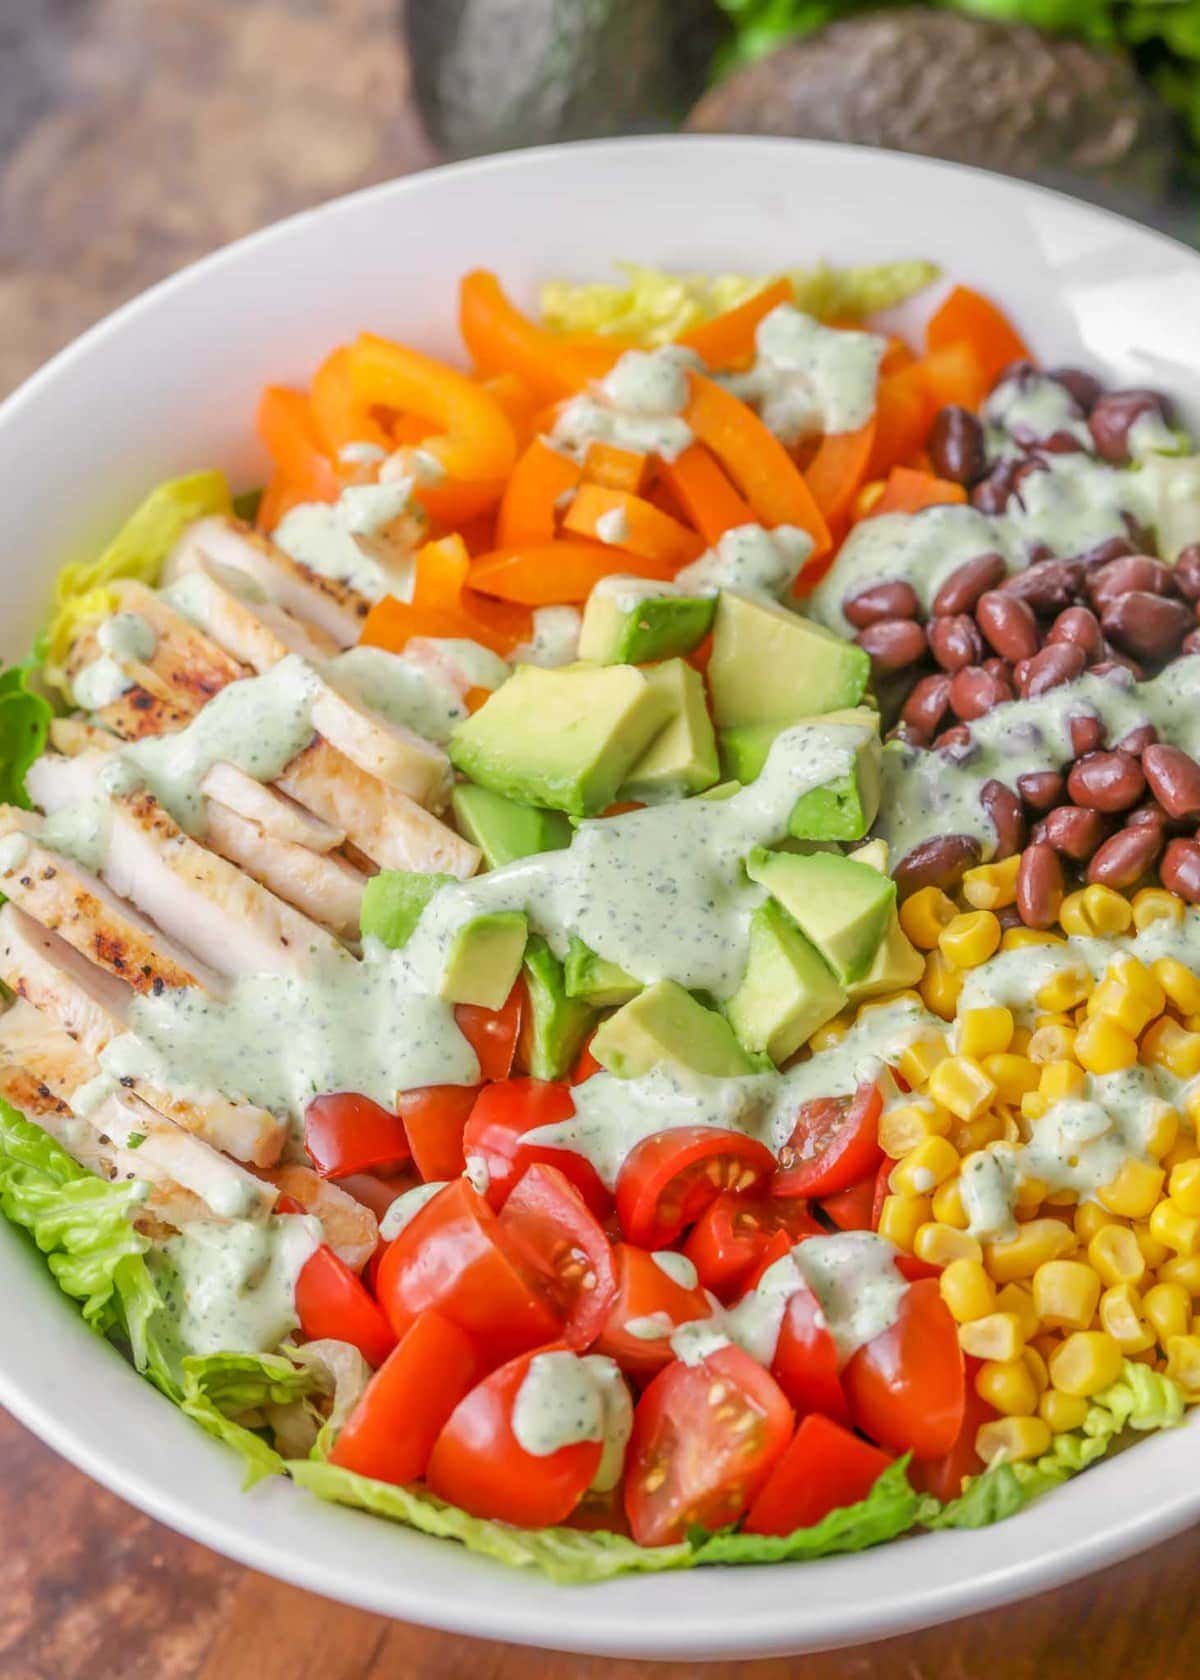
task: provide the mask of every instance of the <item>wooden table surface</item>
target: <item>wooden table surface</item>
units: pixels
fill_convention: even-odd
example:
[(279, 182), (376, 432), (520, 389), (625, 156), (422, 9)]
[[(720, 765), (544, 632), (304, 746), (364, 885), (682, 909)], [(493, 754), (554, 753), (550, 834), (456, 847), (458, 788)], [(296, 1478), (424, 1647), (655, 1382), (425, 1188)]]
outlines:
[[(0, 395), (111, 307), (205, 251), (293, 210), (434, 161), (407, 101), (407, 78), (394, 0), (89, 0), (0, 0)], [(0, 1676), (5, 1680), (436, 1680), (472, 1673), (485, 1680), (628, 1680), (645, 1666), (531, 1653), (428, 1632), (335, 1605), (250, 1572), (168, 1531), (94, 1485), (0, 1413)], [(830, 1680), (1184, 1680), (1200, 1655), (1199, 1530), (1087, 1582), (1014, 1608), (899, 1640), (808, 1659), (713, 1667), (713, 1678)], [(696, 1672), (691, 1665), (668, 1665), (664, 1678)]]

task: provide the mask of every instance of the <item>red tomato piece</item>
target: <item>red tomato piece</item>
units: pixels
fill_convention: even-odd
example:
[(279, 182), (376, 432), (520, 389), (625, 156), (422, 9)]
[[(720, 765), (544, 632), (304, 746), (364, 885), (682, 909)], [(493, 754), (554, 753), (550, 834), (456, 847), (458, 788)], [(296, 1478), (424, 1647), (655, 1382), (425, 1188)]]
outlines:
[(501, 1009), (494, 1011), (477, 1006), (461, 1004), (455, 1006), (456, 1023), (475, 1051), (484, 1081), (501, 1081), (508, 1078), (512, 1068), (524, 1005), (524, 985), (519, 978)]
[(854, 1504), (867, 1497), (880, 1474), (893, 1462), (890, 1456), (823, 1415), (813, 1414), (801, 1420), (793, 1439), (751, 1507), (742, 1526), (745, 1533), (784, 1536), (817, 1523), (835, 1509)]
[(295, 1308), (302, 1332), (310, 1340), (331, 1338), (347, 1341), (356, 1347), (374, 1368), (382, 1365), (395, 1344), (396, 1337), (382, 1311), (360, 1280), (328, 1246), (323, 1244), (313, 1252), (298, 1275), (295, 1290)]
[(871, 1229), (878, 1230), (884, 1202), (890, 1193), (890, 1176), (895, 1164), (889, 1157), (885, 1156), (881, 1159), (875, 1177), (871, 1213)]
[(424, 1182), (446, 1181), (461, 1176), (465, 1165), (463, 1142), (464, 1128), (480, 1087), (444, 1085), (428, 1087), (403, 1093), (397, 1099), (414, 1163)]
[(763, 1144), (737, 1131), (708, 1127), (681, 1127), (653, 1134), (636, 1145), (622, 1164), (616, 1186), (616, 1204), (623, 1232), (629, 1242), (653, 1250), (669, 1247), (721, 1192), (731, 1190), (746, 1194), (761, 1189), (775, 1169), (775, 1159)]
[(377, 1288), (380, 1302), (397, 1336), (403, 1334), (417, 1316), (432, 1308), (467, 1332), (487, 1366), (494, 1366), (517, 1354), (559, 1337), (558, 1320), (526, 1266), (511, 1250), (494, 1212), (461, 1177), (434, 1195), (388, 1246), (379, 1263)]
[(975, 1392), (975, 1377), (981, 1361), (966, 1357), (964, 1362), (965, 1398), (962, 1423), (958, 1436), (946, 1454), (940, 1458), (911, 1462), (908, 1472), (909, 1480), (919, 1491), (931, 1494), (945, 1503), (962, 1494), (964, 1478), (981, 1473), (985, 1466), (975, 1450), (976, 1435), (980, 1427), (999, 1414)]
[(963, 1355), (959, 1346), (955, 1322), (941, 1298), (937, 1282), (924, 1279), (910, 1285), (901, 1300), (896, 1322), (854, 1353), (841, 1375), (854, 1424), (878, 1444), (898, 1453), (911, 1451), (916, 1459), (939, 1459), (951, 1450), (962, 1429), (966, 1390)]
[(677, 1360), (653, 1378), (637, 1405), (626, 1461), (625, 1502), (633, 1536), (641, 1545), (658, 1546), (682, 1540), (694, 1525), (713, 1531), (736, 1521), (747, 1510), (789, 1442), (794, 1422), (790, 1405), (772, 1377), (739, 1347), (726, 1345), (691, 1366)]
[(571, 1085), (578, 1085), (603, 1070), (590, 1051), (591, 1042), (594, 1037), (594, 1032), (589, 1037), (580, 1053), (571, 1075)]
[(583, 1350), (595, 1340), (612, 1304), (617, 1288), (611, 1244), (573, 1184), (554, 1166), (537, 1162), (526, 1171), (509, 1194), (498, 1222), (507, 1247), (519, 1258), (562, 1323), (561, 1337), (573, 1348)]
[(874, 1171), (879, 1162), (878, 1120), (882, 1107), (882, 1094), (876, 1083), (864, 1082), (852, 1097), (817, 1098), (801, 1106), (791, 1138), (779, 1154), (780, 1168), (771, 1187), (775, 1195), (821, 1197), (847, 1188)]
[(850, 1421), (849, 1409), (840, 1379), (837, 1347), (828, 1329), (817, 1299), (810, 1289), (802, 1285), (788, 1298), (771, 1370), (799, 1415), (816, 1413), (846, 1424)]
[[(822, 1211), (840, 1231), (871, 1230), (875, 1228), (874, 1214), (876, 1174), (871, 1173), (853, 1185), (822, 1198), (820, 1205)], [(893, 1163), (888, 1161), (889, 1170)]]
[(807, 1235), (821, 1234), (822, 1227), (812, 1218), (805, 1203), (799, 1199), (755, 1198), (728, 1191), (717, 1196), (707, 1207), (687, 1237), (683, 1250), (696, 1266), (700, 1283), (727, 1302), (740, 1292), (754, 1268), (760, 1263), (775, 1233), (783, 1231), (792, 1243)]
[(436, 1438), (457, 1405), (469, 1390), (477, 1375), (478, 1359), (464, 1331), (432, 1311), (419, 1316), (374, 1375), (338, 1435), (329, 1461), (356, 1473), (403, 1485), (423, 1475)]
[(641, 1375), (653, 1373), (670, 1364), (675, 1357), (669, 1343), (670, 1330), (664, 1327), (660, 1335), (636, 1334), (628, 1328), (631, 1321), (645, 1331), (651, 1328), (648, 1322), (662, 1315), (674, 1327), (711, 1316), (711, 1306), (700, 1287), (688, 1288), (665, 1271), (648, 1251), (625, 1243), (618, 1243), (614, 1249), (617, 1291), (594, 1349), (613, 1358), (624, 1371)]
[(573, 1184), (593, 1211), (603, 1216), (612, 1205), (612, 1199), (589, 1160), (569, 1149), (524, 1141), (524, 1133), (571, 1118), (575, 1110), (567, 1085), (522, 1078), (482, 1087), (472, 1109), (463, 1136), (464, 1155), (481, 1157), (489, 1174), (487, 1200), (498, 1210), (526, 1168), (540, 1161), (554, 1166)]
[[(595, 1476), (602, 1450), (600, 1441), (573, 1443), (545, 1455), (533, 1455), (522, 1446), (513, 1431), (512, 1420), (517, 1397), (537, 1353), (527, 1352), (500, 1367), (472, 1389), (454, 1410), (434, 1445), (425, 1477), (433, 1493), (476, 1516), (528, 1527), (542, 1527), (560, 1524), (570, 1515)], [(565, 1352), (561, 1343), (537, 1352), (550, 1353)]]
[(358, 1093), (339, 1093), (316, 1097), (305, 1111), (305, 1146), (318, 1173), (327, 1178), (337, 1178), (407, 1161), (411, 1152), (403, 1120), (399, 1116)]

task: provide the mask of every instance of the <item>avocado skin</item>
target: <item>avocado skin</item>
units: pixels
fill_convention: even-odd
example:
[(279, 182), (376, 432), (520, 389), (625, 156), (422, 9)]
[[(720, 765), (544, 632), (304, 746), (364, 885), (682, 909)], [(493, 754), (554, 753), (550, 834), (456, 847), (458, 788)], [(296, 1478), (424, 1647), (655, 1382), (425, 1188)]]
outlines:
[(1029, 26), (926, 7), (907, 7), (842, 18), (802, 41), (791, 42), (725, 78), (700, 100), (685, 125), (694, 131), (784, 135), (864, 144), (955, 160), (1040, 182), (1110, 206), (1146, 214), (1148, 203), (1162, 222), (1172, 223), (1172, 181), (1180, 167), (1179, 129), (1166, 109), (1123, 54), (1048, 36)]
[(714, 51), (728, 31), (714, 0), (407, 0), (404, 23), (417, 105), (430, 138), (452, 157), (570, 139), (674, 128), (704, 87)]

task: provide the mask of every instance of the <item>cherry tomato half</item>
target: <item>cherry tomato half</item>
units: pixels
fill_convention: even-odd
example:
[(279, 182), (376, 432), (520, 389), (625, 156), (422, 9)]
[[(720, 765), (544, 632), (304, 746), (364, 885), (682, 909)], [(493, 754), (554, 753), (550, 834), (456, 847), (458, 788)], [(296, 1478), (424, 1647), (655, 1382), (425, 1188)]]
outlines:
[(734, 1130), (708, 1127), (681, 1127), (653, 1134), (636, 1145), (622, 1164), (616, 1184), (617, 1211), (626, 1240), (652, 1250), (668, 1248), (723, 1190), (751, 1194), (765, 1184), (777, 1165), (770, 1151), (758, 1141)]
[(464, 1332), (437, 1313), (421, 1313), (378, 1370), (338, 1434), (329, 1461), (357, 1473), (397, 1484), (409, 1483), (423, 1475), (436, 1438), (453, 1411), (476, 1379), (478, 1363), (473, 1347)]
[(750, 1508), (743, 1525), (743, 1532), (784, 1536), (820, 1522), (831, 1511), (866, 1499), (880, 1474), (892, 1463), (890, 1456), (824, 1416), (815, 1413), (801, 1420), (793, 1439)]
[(524, 1005), (524, 983), (519, 978), (501, 1009), (494, 1011), (479, 1006), (462, 1004), (454, 1006), (456, 1023), (475, 1051), (484, 1081), (502, 1081), (508, 1078), (512, 1068)]
[(463, 1139), (465, 1124), (481, 1087), (443, 1085), (428, 1087), (401, 1093), (397, 1101), (415, 1165), (424, 1182), (440, 1182), (460, 1177), (465, 1166)]
[(327, 1245), (321, 1244), (308, 1259), (297, 1277), (295, 1289), (295, 1308), (302, 1332), (310, 1341), (330, 1338), (349, 1342), (357, 1348), (374, 1368), (382, 1365), (395, 1344), (396, 1336), (380, 1308), (356, 1275)]
[(398, 1115), (358, 1093), (339, 1093), (320, 1096), (310, 1102), (305, 1112), (304, 1133), (305, 1146), (318, 1173), (327, 1178), (337, 1178), (407, 1161), (410, 1150), (404, 1123)]
[(985, 1467), (974, 1446), (979, 1427), (998, 1416), (995, 1410), (976, 1393), (974, 1380), (981, 1361), (966, 1357), (964, 1361), (965, 1396), (962, 1425), (956, 1439), (944, 1457), (911, 1462), (908, 1473), (910, 1481), (919, 1491), (931, 1494), (945, 1503), (962, 1494), (964, 1479), (982, 1472)]
[[(851, 1186), (822, 1198), (819, 1205), (822, 1211), (837, 1228), (842, 1231), (871, 1230), (875, 1228), (874, 1208), (877, 1174), (871, 1173)], [(889, 1170), (893, 1163), (888, 1161)]]
[[(596, 1352), (611, 1356), (624, 1371), (642, 1376), (660, 1370), (675, 1358), (669, 1340), (672, 1330), (682, 1324), (711, 1316), (711, 1306), (701, 1289), (679, 1281), (648, 1251), (623, 1242), (614, 1247), (617, 1291), (596, 1343)], [(669, 1255), (667, 1265), (685, 1257)]]
[(916, 1459), (940, 1458), (951, 1450), (962, 1429), (966, 1389), (963, 1358), (954, 1320), (941, 1298), (937, 1282), (927, 1279), (910, 1284), (902, 1297), (896, 1322), (854, 1353), (841, 1375), (854, 1424), (877, 1443), (898, 1453), (911, 1451)]
[(846, 1189), (875, 1170), (879, 1161), (878, 1120), (882, 1107), (882, 1094), (877, 1084), (864, 1081), (852, 1097), (831, 1097), (814, 1099), (800, 1106), (792, 1136), (779, 1154), (780, 1168), (771, 1187), (775, 1195), (820, 1197)]
[(579, 1055), (571, 1074), (571, 1085), (577, 1085), (585, 1081), (603, 1070), (601, 1066), (591, 1052), (591, 1042), (595, 1035), (593, 1031), (584, 1045)]
[(612, 1246), (572, 1183), (553, 1166), (537, 1162), (526, 1171), (509, 1194), (499, 1218), (499, 1227), (507, 1247), (535, 1282), (541, 1296), (551, 1306), (562, 1326), (561, 1337), (573, 1348), (583, 1350), (595, 1340), (613, 1302), (617, 1289)]
[(736, 1521), (749, 1507), (790, 1440), (794, 1421), (790, 1405), (772, 1377), (752, 1358), (737, 1346), (724, 1346), (691, 1366), (675, 1360), (652, 1380), (637, 1405), (626, 1462), (625, 1504), (634, 1538), (642, 1545), (657, 1546), (682, 1540), (694, 1525), (713, 1531)]
[(528, 1527), (559, 1525), (569, 1516), (593, 1480), (603, 1448), (599, 1441), (573, 1443), (546, 1454), (531, 1454), (519, 1442), (513, 1430), (513, 1410), (533, 1360), (543, 1353), (574, 1357), (559, 1344), (522, 1354), (491, 1373), (458, 1404), (435, 1442), (425, 1477), (433, 1493), (476, 1516)]
[(820, 1234), (823, 1228), (812, 1218), (805, 1203), (799, 1199), (758, 1198), (727, 1191), (717, 1196), (704, 1211), (685, 1240), (684, 1252), (696, 1266), (700, 1283), (726, 1303), (741, 1291), (754, 1267), (761, 1261), (775, 1233), (783, 1230), (793, 1243), (802, 1236)]
[(555, 1166), (578, 1190), (591, 1210), (603, 1216), (612, 1205), (612, 1198), (589, 1160), (569, 1149), (525, 1141), (525, 1134), (539, 1127), (570, 1119), (575, 1112), (569, 1088), (563, 1084), (520, 1078), (482, 1087), (473, 1107), (463, 1135), (464, 1155), (482, 1158), (489, 1175), (487, 1199), (498, 1210), (521, 1175), (537, 1161)]
[(818, 1413), (847, 1425), (850, 1420), (849, 1409), (839, 1376), (838, 1351), (816, 1297), (808, 1287), (802, 1285), (788, 1299), (771, 1368), (773, 1374), (799, 1415)]

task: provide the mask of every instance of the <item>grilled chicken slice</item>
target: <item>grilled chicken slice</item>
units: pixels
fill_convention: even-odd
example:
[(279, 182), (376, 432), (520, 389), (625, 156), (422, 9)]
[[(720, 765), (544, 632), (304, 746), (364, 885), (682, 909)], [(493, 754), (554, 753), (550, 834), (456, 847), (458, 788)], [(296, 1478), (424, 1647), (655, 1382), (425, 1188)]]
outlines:
[(378, 1241), (378, 1222), (370, 1209), (333, 1183), (320, 1177), (308, 1165), (284, 1164), (263, 1175), (282, 1193), (290, 1196), (308, 1213), (320, 1218), (327, 1243), (354, 1272), (360, 1271), (375, 1251)]
[(81, 717), (51, 718), (48, 735), (49, 745), (56, 751), (66, 756), (72, 757), (86, 751), (114, 751), (118, 744), (117, 739), (106, 730), (88, 722)]
[(263, 828), (211, 799), (207, 805), (205, 840), (208, 847), (243, 870), (283, 900), (345, 940), (358, 939), (361, 905), (367, 877), (340, 858), (311, 851), (306, 847), (267, 833)]
[[(54, 933), (38, 924), (11, 902), (0, 909), (0, 979), (63, 1030), (92, 1060), (98, 1060), (107, 1045), (127, 1031), (133, 994), (128, 986), (97, 968)], [(266, 1109), (213, 1092), (181, 1098), (139, 1079), (131, 1087), (135, 1094), (185, 1129), (238, 1159), (260, 1166), (270, 1166), (279, 1159), (287, 1128)]]
[(227, 684), (249, 674), (248, 669), (195, 627), (159, 594), (136, 580), (123, 580), (112, 586), (122, 612), (135, 613), (148, 623), (156, 638), (155, 652), (144, 661), (145, 665), (164, 681), (174, 694), (188, 693), (197, 709)]
[(328, 682), (323, 682), (312, 706), (313, 721), (318, 733), (357, 767), (404, 794), (419, 804), (437, 811), (445, 807), (453, 778), (448, 757), (440, 748), (409, 729), (389, 721), (345, 695)]
[(186, 951), (128, 903), (124, 903), (103, 881), (70, 859), (39, 844), (42, 819), (12, 806), (0, 806), (0, 891), (43, 926), (58, 932), (72, 947), (141, 994), (159, 993), (166, 988), (197, 986), (218, 996), (224, 988), (217, 973)]
[(291, 651), (316, 662), (339, 652), (340, 643), (312, 624), (293, 616), (273, 601), (249, 575), (214, 562), (190, 532), (183, 537), (167, 562), (169, 598), (199, 630), (234, 658), (261, 674)]
[(23, 1068), (43, 1084), (97, 1134), (102, 1144), (108, 1141), (119, 1150), (130, 1151), (200, 1198), (217, 1218), (243, 1218), (266, 1214), (275, 1203), (275, 1191), (266, 1181), (176, 1125), (138, 1097), (113, 1083), (111, 1089), (97, 1064), (64, 1031), (26, 1001), (18, 1000), (0, 1019), (0, 1062)]
[(207, 798), (255, 825), (270, 837), (323, 854), (330, 853), (344, 844), (346, 837), (343, 831), (323, 821), (269, 785), (261, 783), (235, 766), (219, 761), (211, 767), (201, 782), (201, 790)]

